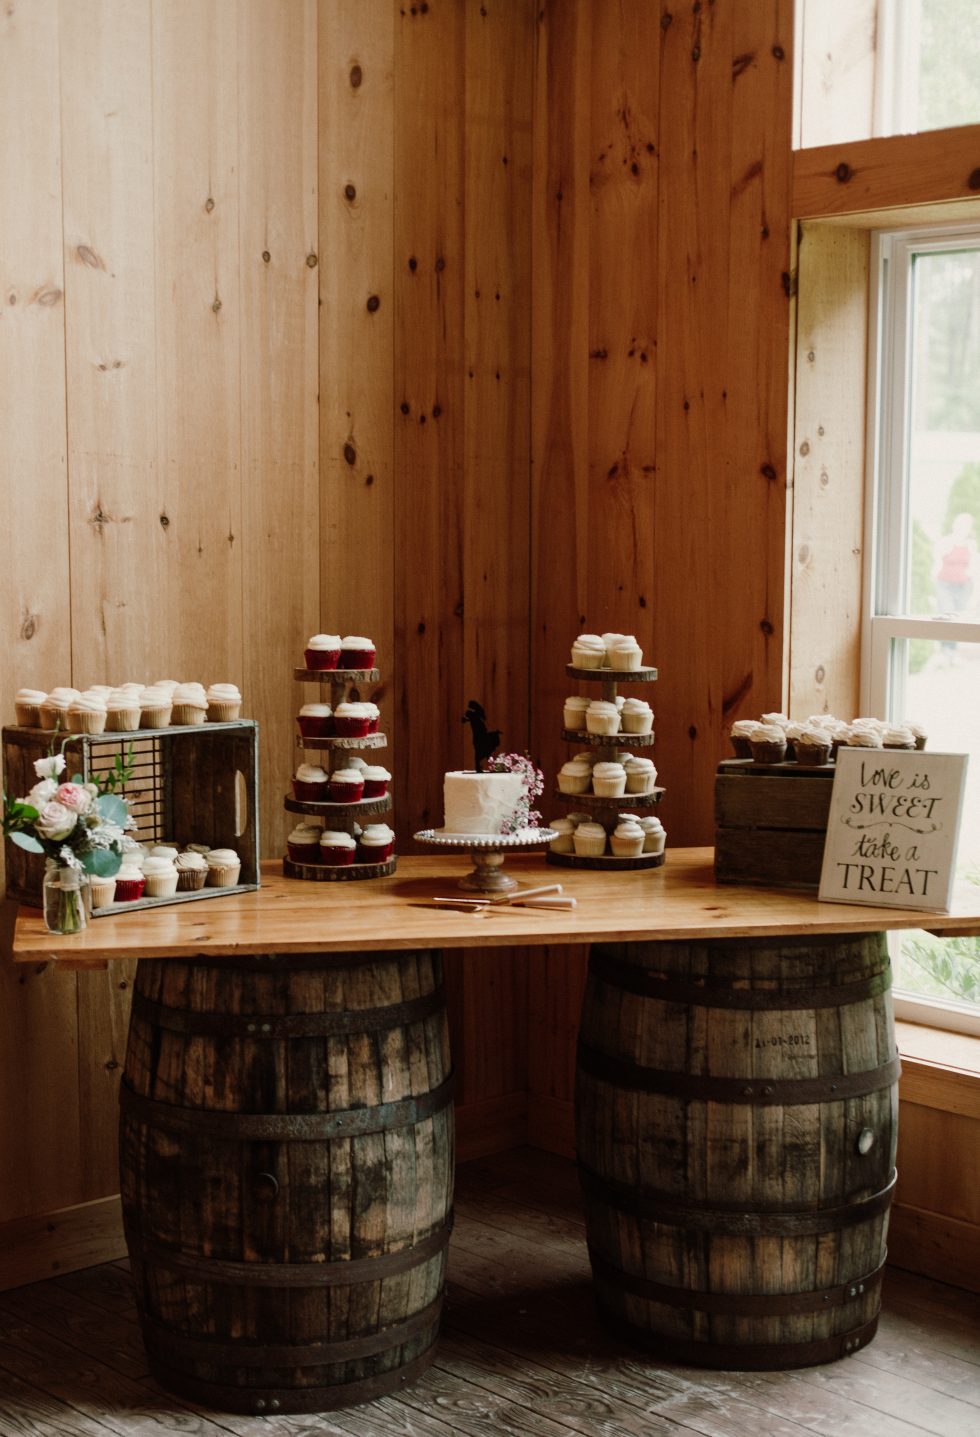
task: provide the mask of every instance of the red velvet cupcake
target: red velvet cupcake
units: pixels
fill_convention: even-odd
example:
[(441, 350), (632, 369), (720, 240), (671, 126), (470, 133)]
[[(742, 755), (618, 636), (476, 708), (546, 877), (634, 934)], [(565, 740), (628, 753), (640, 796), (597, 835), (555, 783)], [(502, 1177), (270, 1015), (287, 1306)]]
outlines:
[(364, 795), (365, 782), (362, 772), (356, 768), (347, 768), (336, 771), (331, 775), (329, 783), (330, 801), (340, 803), (355, 803), (360, 801)]
[(289, 834), (287, 840), (287, 852), (291, 861), (301, 864), (317, 864), (321, 863), (320, 848), (320, 840), (322, 829), (316, 823), (300, 823)]
[(326, 830), (320, 838), (320, 863), (329, 866), (345, 866), (353, 864), (355, 860), (356, 846), (355, 839), (346, 833)]
[(297, 770), (292, 782), (294, 795), (297, 800), (312, 802), (324, 802), (329, 800), (329, 775), (320, 766), (303, 764)]
[(366, 766), (362, 771), (364, 782), (363, 798), (367, 799), (384, 797), (387, 793), (391, 775), (386, 769), (380, 766)]
[(331, 708), (328, 704), (312, 703), (303, 706), (297, 718), (300, 733), (303, 738), (316, 738), (333, 736), (334, 728)]
[(378, 864), (387, 862), (393, 856), (395, 835), (392, 829), (384, 824), (366, 825), (360, 836), (358, 847), (358, 861), (368, 863)]
[(370, 734), (379, 732), (380, 711), (377, 705), (370, 703), (364, 703), (362, 706), (368, 714), (369, 721), (368, 732)]
[(348, 635), (341, 640), (341, 649), (338, 667), (342, 669), (369, 669), (374, 666), (376, 655), (376, 647), (370, 639), (359, 636)]
[(341, 653), (341, 638), (335, 635), (317, 634), (308, 640), (304, 653), (306, 668), (313, 670), (332, 670), (337, 668)]
[(116, 903), (139, 900), (143, 896), (145, 885), (145, 877), (140, 869), (124, 865), (116, 875), (116, 883), (114, 897)]
[(344, 737), (365, 737), (369, 732), (371, 717), (367, 711), (368, 705), (357, 702), (341, 702), (334, 711), (334, 723), (337, 736)]

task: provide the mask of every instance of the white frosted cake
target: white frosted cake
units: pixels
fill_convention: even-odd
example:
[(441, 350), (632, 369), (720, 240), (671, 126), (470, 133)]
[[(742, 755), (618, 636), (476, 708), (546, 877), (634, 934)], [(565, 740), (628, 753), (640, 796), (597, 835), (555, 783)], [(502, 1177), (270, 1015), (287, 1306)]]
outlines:
[(498, 834), (507, 831), (525, 795), (525, 780), (519, 773), (499, 772), (454, 771), (444, 774), (444, 832), (452, 834)]

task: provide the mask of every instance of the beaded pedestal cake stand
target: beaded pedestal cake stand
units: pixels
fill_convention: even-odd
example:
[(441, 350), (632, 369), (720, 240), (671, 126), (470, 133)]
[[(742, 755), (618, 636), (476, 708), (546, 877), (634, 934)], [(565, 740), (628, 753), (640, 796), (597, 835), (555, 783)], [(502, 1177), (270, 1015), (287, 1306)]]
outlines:
[(437, 829), (424, 829), (413, 835), (418, 842), (451, 851), (470, 852), (474, 866), (472, 871), (459, 880), (458, 886), (463, 889), (492, 894), (516, 893), (520, 886), (516, 879), (502, 870), (507, 853), (544, 846), (557, 837), (555, 831), (546, 827), (525, 829), (513, 834), (456, 834)]

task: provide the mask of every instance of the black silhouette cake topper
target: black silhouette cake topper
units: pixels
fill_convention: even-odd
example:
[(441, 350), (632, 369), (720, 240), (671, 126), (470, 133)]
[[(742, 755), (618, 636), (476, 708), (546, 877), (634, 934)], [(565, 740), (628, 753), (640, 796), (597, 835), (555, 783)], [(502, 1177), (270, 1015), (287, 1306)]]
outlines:
[(471, 698), (466, 712), (461, 721), (470, 725), (473, 739), (476, 772), (482, 772), (486, 763), (493, 755), (502, 740), (500, 731), (488, 730), (485, 712), (481, 704)]

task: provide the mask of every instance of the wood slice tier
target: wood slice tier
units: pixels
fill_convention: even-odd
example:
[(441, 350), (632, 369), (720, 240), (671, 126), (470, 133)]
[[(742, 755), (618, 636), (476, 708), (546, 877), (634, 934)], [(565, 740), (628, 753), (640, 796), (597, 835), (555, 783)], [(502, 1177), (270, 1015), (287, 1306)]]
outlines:
[(574, 853), (556, 852), (549, 849), (546, 858), (547, 863), (562, 867), (600, 870), (605, 869), (634, 870), (654, 868), (664, 865), (666, 854), (642, 854), (635, 857), (622, 857), (614, 855), (590, 856), (578, 855)]
[(286, 856), (282, 861), (284, 876), (297, 879), (322, 882), (335, 881), (352, 881), (390, 876), (395, 873), (397, 865), (397, 855), (385, 862), (376, 864), (356, 863), (345, 865), (312, 865), (295, 863)]
[(301, 735), (296, 735), (296, 749), (319, 750), (334, 749), (356, 751), (360, 749), (378, 749), (387, 747), (387, 736), (382, 733), (374, 733), (359, 737), (337, 736), (315, 738), (305, 738)]
[(647, 808), (657, 806), (666, 790), (659, 787), (645, 794), (625, 793), (617, 797), (601, 797), (591, 793), (568, 794), (556, 789), (553, 793), (553, 799), (573, 805), (581, 804), (585, 809), (614, 810), (620, 811), (635, 807)]
[(637, 748), (652, 747), (655, 742), (655, 733), (642, 734), (619, 733), (612, 735), (598, 735), (576, 730), (562, 729), (561, 734), (563, 740), (572, 743), (580, 743), (586, 746), (617, 748)]
[(300, 681), (316, 683), (328, 683), (339, 686), (351, 683), (366, 683), (379, 681), (381, 677), (379, 668), (359, 669), (349, 669), (317, 670), (300, 667), (294, 667), (294, 678)]
[(568, 676), (588, 682), (654, 682), (658, 676), (658, 669), (645, 666), (635, 670), (614, 670), (609, 668), (589, 669), (580, 668), (572, 664), (566, 664), (566, 672)]
[(351, 802), (338, 802), (328, 801), (322, 802), (299, 800), (288, 794), (284, 799), (284, 807), (291, 812), (315, 815), (327, 818), (387, 813), (391, 808), (391, 793), (378, 797)]

